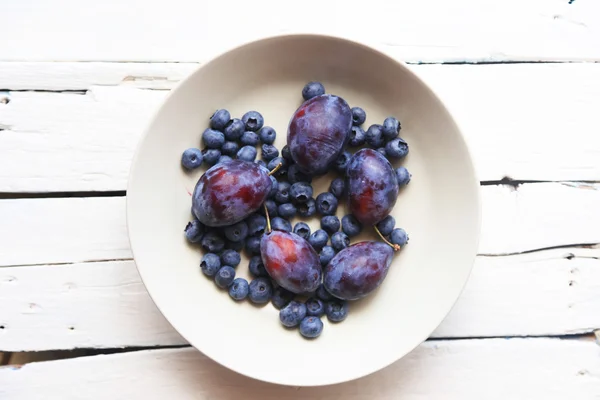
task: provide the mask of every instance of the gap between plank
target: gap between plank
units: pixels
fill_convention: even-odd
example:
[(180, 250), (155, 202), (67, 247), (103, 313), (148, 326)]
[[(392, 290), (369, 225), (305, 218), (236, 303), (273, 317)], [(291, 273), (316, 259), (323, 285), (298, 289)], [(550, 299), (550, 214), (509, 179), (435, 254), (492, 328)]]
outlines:
[(120, 191), (84, 191), (62, 192), (24, 193), (14, 192), (16, 193), (0, 192), (0, 200), (5, 199), (30, 199), (53, 198), (72, 198), (105, 197), (126, 197), (126, 190), (122, 190)]
[[(32, 199), (55, 198), (83, 198), (87, 197), (91, 198), (98, 197), (126, 197), (126, 190), (115, 190), (113, 191), (84, 191), (50, 192), (0, 192), (0, 200), (7, 199)], [(600, 181), (588, 180), (561, 180), (557, 181), (553, 180), (520, 180), (507, 177), (505, 177), (500, 180), (480, 181), (480, 186), (509, 186), (517, 190), (521, 185), (526, 184), (548, 183), (571, 184), (575, 185), (580, 184), (587, 185), (600, 183)]]
[[(148, 346), (100, 349), (94, 348), (78, 348), (70, 350), (59, 350), (61, 351), (50, 350), (38, 352), (20, 352), (4, 353), (4, 361), (0, 367), (17, 368), (32, 362), (42, 362), (105, 355), (132, 353), (141, 351), (192, 348), (188, 343), (181, 345), (157, 346)], [(501, 336), (479, 337), (452, 337), (427, 339), (426, 342), (461, 341), (467, 340), (520, 339), (545, 339), (595, 341), (600, 346), (598, 339), (600, 334), (600, 330), (592, 330), (588, 333), (583, 333), (551, 336), (545, 335), (533, 336)], [(10, 359), (14, 358), (20, 359), (20, 363), (11, 364)], [(28, 359), (32, 360), (23, 362)]]

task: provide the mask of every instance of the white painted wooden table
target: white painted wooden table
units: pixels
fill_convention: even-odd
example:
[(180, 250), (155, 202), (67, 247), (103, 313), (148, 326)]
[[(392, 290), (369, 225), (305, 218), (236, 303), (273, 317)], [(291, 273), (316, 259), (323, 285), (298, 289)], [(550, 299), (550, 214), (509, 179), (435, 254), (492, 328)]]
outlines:
[[(350, 1), (252, 2), (105, 1), (88, 4), (74, 0), (0, 1), (0, 285), (0, 352), (27, 352), (84, 348), (88, 356), (0, 367), (0, 399), (251, 399), (592, 399), (600, 399), (600, 349), (593, 336), (600, 327), (600, 133), (600, 5), (598, 0), (489, 0)], [(273, 386), (241, 377), (219, 366), (190, 347), (159, 314), (142, 285), (131, 257), (125, 223), (125, 189), (132, 151), (149, 116), (171, 87), (210, 55), (239, 42), (273, 33), (300, 31), (332, 33), (366, 41), (407, 62), (439, 93), (460, 120), (476, 161), (484, 204), (481, 246), (473, 274), (456, 307), (428, 341), (403, 360), (367, 378), (334, 387), (303, 389)]]

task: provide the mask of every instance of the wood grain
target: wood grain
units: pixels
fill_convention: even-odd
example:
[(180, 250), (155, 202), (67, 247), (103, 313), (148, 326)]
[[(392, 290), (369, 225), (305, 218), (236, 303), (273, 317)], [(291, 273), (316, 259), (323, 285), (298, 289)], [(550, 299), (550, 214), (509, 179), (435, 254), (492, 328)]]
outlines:
[[(599, 7), (596, 1), (528, 0), (456, 0), (450, 3), (431, 0), (407, 3), (373, 0), (366, 4), (357, 0), (347, 1), (329, 1), (305, 0), (299, 8), (288, 2), (253, 1), (251, 10), (245, 8), (243, 2), (232, 0), (215, 3), (200, 3), (187, 0), (172, 0), (167, 8), (163, 4), (137, 0), (99, 2), (93, 9), (75, 0), (57, 0), (51, 1), (32, 0), (25, 2), (11, 2), (2, 7), (3, 22), (0, 26), (0, 37), (11, 39), (0, 41), (0, 59), (14, 61), (202, 61), (212, 54), (245, 41), (278, 33), (315, 32), (358, 39), (383, 48), (401, 59), (425, 62), (455, 61), (576, 60), (600, 60)], [(314, 9), (327, 18), (314, 18)], [(256, 18), (256, 23), (250, 23), (252, 29), (240, 29)], [(357, 23), (365, 24), (366, 29), (357, 29)], [(226, 15), (226, 23), (219, 17)]]
[(0, 396), (4, 399), (65, 399), (69, 389), (71, 398), (84, 399), (110, 398), (115, 400), (136, 398), (155, 399), (171, 398), (180, 399), (291, 399), (355, 400), (370, 399), (404, 399), (408, 400), (477, 398), (491, 400), (544, 398), (549, 400), (571, 398), (582, 400), (597, 399), (600, 392), (600, 367), (598, 361), (600, 348), (591, 340), (529, 339), (488, 339), (426, 342), (403, 359), (379, 372), (358, 380), (339, 385), (307, 388), (277, 386), (249, 379), (230, 371), (208, 359), (193, 349), (156, 350), (28, 364), (20, 368), (0, 368)]
[[(4, 328), (0, 333), (0, 351), (38, 351), (54, 349), (92, 348), (115, 348), (133, 346), (161, 346), (186, 344), (185, 340), (173, 329), (156, 308), (146, 291), (131, 260), (51, 266), (10, 267), (0, 268), (0, 323)], [(600, 249), (566, 248), (514, 256), (492, 257), (482, 256), (478, 257), (469, 282), (451, 313), (433, 334), (433, 338), (446, 338), (563, 335), (589, 333), (600, 327)]]
[[(124, 190), (134, 149), (151, 115), (168, 92), (160, 90), (143, 90), (139, 88), (168, 88), (191, 71), (191, 65), (163, 64), (136, 65), (103, 63), (55, 64), (51, 69), (46, 62), (35, 68), (30, 62), (19, 76), (19, 67), (3, 62), (0, 66), (0, 85), (11, 85), (15, 88), (83, 89), (85, 94), (65, 92), (8, 92), (9, 103), (0, 105), (0, 192), (47, 192)], [(600, 140), (596, 132), (596, 111), (600, 105), (600, 64), (524, 65), (523, 64), (474, 66), (427, 65), (413, 67), (440, 95), (459, 121), (474, 158), (480, 179), (493, 181), (508, 177), (523, 180), (598, 180), (600, 176)]]

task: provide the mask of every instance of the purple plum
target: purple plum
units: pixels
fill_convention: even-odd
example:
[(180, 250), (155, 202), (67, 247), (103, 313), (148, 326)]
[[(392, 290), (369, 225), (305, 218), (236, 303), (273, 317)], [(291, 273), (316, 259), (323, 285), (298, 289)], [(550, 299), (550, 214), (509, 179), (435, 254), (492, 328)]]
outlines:
[(206, 171), (199, 180), (194, 190), (192, 201), (192, 209), (195, 216), (205, 225), (215, 227), (231, 225), (241, 221), (260, 208), (266, 199), (272, 187), (272, 181), (268, 174), (268, 170), (255, 163), (241, 160), (233, 160), (217, 164)]
[(318, 287), (321, 281), (322, 271), (319, 256), (308, 242), (301, 237), (293, 233), (281, 231), (273, 231), (262, 236), (260, 248), (263, 262), (265, 268), (273, 280), (280, 286), (296, 294), (311, 292), (315, 291)]
[(352, 112), (346, 101), (340, 97), (334, 95), (324, 94), (312, 98), (303, 103), (296, 111), (291, 119), (288, 129), (287, 140), (291, 156), (301, 171), (310, 175), (318, 175), (327, 172), (328, 168), (339, 156), (348, 140), (352, 125)]
[(399, 188), (394, 170), (388, 160), (381, 154), (375, 150), (369, 149), (362, 149), (353, 155), (348, 164), (346, 172), (346, 182), (349, 210), (363, 225), (368, 226), (374, 225), (387, 216), (395, 205), (399, 192)]
[(324, 270), (324, 287), (333, 296), (343, 300), (356, 300), (364, 297), (380, 286), (387, 274), (395, 251), (387, 244), (376, 241), (363, 241), (350, 246), (339, 252), (330, 262)]

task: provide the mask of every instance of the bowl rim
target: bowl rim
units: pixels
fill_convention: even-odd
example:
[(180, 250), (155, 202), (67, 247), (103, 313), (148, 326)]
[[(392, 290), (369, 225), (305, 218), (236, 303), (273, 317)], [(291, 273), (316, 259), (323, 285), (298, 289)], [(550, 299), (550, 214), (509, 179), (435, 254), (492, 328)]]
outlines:
[(442, 323), (443, 319), (437, 322), (429, 332), (407, 351), (396, 358), (366, 371), (350, 374), (343, 378), (332, 381), (312, 383), (284, 381), (279, 379), (268, 379), (246, 371), (242, 371), (225, 364), (204, 350), (200, 349), (193, 344), (171, 323), (170, 319), (163, 311), (148, 288), (141, 270), (136, 261), (136, 253), (131, 238), (131, 209), (132, 205), (130, 196), (132, 183), (137, 170), (136, 165), (142, 147), (165, 104), (200, 70), (211, 63), (228, 54), (250, 45), (284, 39), (299, 39), (308, 38), (317, 40), (322, 39), (338, 41), (351, 45), (360, 47), (364, 50), (372, 52), (379, 56), (387, 59), (416, 79), (438, 104), (445, 113), (450, 122), (453, 123), (467, 155), (466, 165), (475, 179), (472, 183), (474, 187), (474, 196), (472, 200), (476, 204), (474, 253), (470, 257), (469, 268), (465, 280), (444, 314), (444, 319), (451, 312), (461, 295), (472, 273), (480, 243), (482, 219), (482, 210), (480, 181), (471, 150), (460, 125), (453, 113), (435, 90), (423, 79), (421, 75), (409, 67), (407, 63), (394, 57), (379, 49), (373, 44), (368, 44), (354, 38), (322, 33), (312, 33), (284, 32), (260, 37), (242, 41), (234, 46), (229, 46), (223, 50), (214, 52), (176, 84), (156, 107), (148, 119), (140, 136), (137, 141), (130, 165), (126, 190), (126, 221), (129, 243), (136, 269), (145, 288), (153, 303), (165, 319), (181, 337), (185, 339), (192, 348), (223, 367), (242, 375), (260, 381), (279, 385), (305, 387), (315, 387), (339, 384), (356, 380), (373, 374), (386, 368), (405, 357), (427, 340), (433, 331)]

